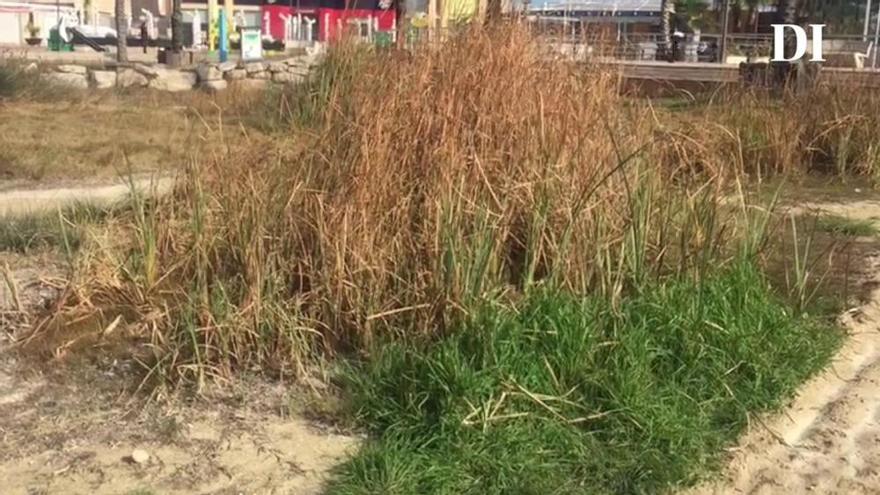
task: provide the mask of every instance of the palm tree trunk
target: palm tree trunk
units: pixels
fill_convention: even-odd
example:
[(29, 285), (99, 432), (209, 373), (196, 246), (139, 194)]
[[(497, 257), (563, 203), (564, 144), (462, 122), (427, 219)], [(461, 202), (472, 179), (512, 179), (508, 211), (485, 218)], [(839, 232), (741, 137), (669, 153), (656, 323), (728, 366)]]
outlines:
[[(795, 91), (801, 91), (811, 86), (815, 79), (816, 71), (808, 69), (803, 59), (793, 62), (782, 62), (775, 64), (775, 73), (776, 83), (781, 87), (791, 89)], [(777, 23), (786, 24), (797, 24), (799, 0), (777, 0), (777, 8), (776, 17)], [(795, 53), (797, 41), (791, 30), (787, 30), (787, 34), (783, 44), (785, 54), (789, 55)], [(813, 70), (819, 66), (813, 66)]]
[(746, 21), (749, 27), (749, 30), (756, 32), (757, 21), (756, 10), (756, 2), (750, 1), (747, 6), (748, 10), (747, 9)]
[(796, 20), (797, 2), (796, 0), (777, 0), (777, 11), (776, 13), (778, 21), (781, 23), (793, 24)]
[(661, 0), (661, 17), (660, 21), (662, 53), (671, 60), (672, 54), (672, 17), (674, 13), (674, 4), (673, 0)]
[[(796, 20), (797, 0), (777, 0), (777, 9), (776, 14), (777, 22), (781, 24), (795, 24)], [(796, 39), (791, 33), (786, 36), (784, 47), (785, 46), (785, 53), (793, 53), (796, 48)], [(789, 33), (790, 29), (785, 32)]]
[(126, 22), (125, 7), (124, 0), (115, 0), (115, 20), (117, 35), (117, 62), (128, 62), (127, 45), (127, 39), (128, 27)]
[[(171, 27), (172, 31), (172, 50), (176, 53), (180, 53), (182, 50), (182, 31), (183, 25), (182, 20), (182, 15), (181, 0), (173, 0), (172, 5)], [(198, 40), (193, 40), (195, 44)]]
[(742, 14), (742, 8), (739, 0), (734, 0), (731, 5), (731, 15), (730, 13), (732, 30), (735, 32), (742, 32), (741, 22)]

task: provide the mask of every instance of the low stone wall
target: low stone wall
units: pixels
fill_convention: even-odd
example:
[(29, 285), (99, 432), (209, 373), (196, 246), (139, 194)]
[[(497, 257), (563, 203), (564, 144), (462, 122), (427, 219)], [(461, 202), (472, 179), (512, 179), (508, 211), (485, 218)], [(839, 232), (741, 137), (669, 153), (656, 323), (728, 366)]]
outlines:
[(204, 63), (195, 67), (175, 69), (159, 64), (154, 65), (140, 64), (121, 65), (114, 68), (100, 68), (74, 64), (57, 65), (48, 69), (43, 75), (52, 82), (74, 88), (83, 89), (93, 88), (98, 89), (141, 87), (173, 92), (200, 89), (211, 92), (222, 91), (232, 82), (246, 88), (261, 88), (270, 83), (285, 84), (299, 83), (307, 76), (312, 67), (318, 63), (318, 55), (301, 55), (278, 60), (247, 62)]

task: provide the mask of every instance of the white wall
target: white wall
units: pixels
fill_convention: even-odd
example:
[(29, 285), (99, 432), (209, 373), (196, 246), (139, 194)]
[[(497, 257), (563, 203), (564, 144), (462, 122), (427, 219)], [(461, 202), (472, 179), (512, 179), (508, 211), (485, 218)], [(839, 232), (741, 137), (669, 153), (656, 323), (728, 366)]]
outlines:
[(22, 15), (17, 13), (8, 13), (0, 12), (0, 44), (13, 44), (17, 45), (23, 42), (21, 19)]
[(55, 11), (39, 11), (34, 13), (35, 22), (41, 29), (40, 37), (44, 40), (44, 45), (47, 41), (51, 30), (58, 22), (58, 17)]

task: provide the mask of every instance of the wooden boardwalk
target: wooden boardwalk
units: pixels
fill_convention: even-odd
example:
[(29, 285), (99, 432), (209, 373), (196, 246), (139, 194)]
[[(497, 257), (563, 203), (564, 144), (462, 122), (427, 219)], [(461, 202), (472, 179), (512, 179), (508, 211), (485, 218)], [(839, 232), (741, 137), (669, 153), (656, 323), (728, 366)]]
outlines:
[[(739, 66), (730, 64), (677, 62), (673, 63), (658, 61), (640, 61), (608, 60), (603, 63), (618, 67), (625, 79), (679, 82), (710, 83), (737, 83), (739, 79)], [(880, 69), (860, 69), (823, 67), (820, 74), (820, 80), (825, 83), (832, 84), (844, 84), (862, 87), (880, 88)]]

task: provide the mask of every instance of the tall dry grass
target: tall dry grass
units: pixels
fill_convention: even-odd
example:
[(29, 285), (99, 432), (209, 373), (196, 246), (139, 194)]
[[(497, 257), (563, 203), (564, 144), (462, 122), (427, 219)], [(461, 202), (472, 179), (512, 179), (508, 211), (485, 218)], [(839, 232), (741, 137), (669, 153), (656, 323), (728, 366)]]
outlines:
[(261, 148), (226, 149), (194, 161), (174, 194), (135, 208), (125, 257), (115, 256), (114, 276), (90, 283), (83, 300), (125, 303), (136, 309), (152, 335), (156, 370), (173, 378), (205, 378), (253, 368), (293, 374), (303, 373), (312, 357), (344, 350), (369, 351), (378, 337), (392, 335), (405, 340), (440, 335), (487, 298), (516, 298), (540, 284), (578, 293), (600, 294), (614, 302), (646, 281), (671, 272), (697, 276), (724, 261), (738, 216), (720, 200), (730, 175), (716, 162), (693, 167), (689, 149), (657, 131), (657, 114), (646, 105), (622, 102), (615, 74), (549, 60), (521, 28), (507, 27), (467, 32), (440, 46), (411, 53), (370, 51), (345, 45), (333, 51), (310, 83), (284, 96), (272, 111), (275, 124), (288, 126), (287, 136)]
[(864, 175), (876, 180), (880, 175), (880, 155), (875, 141), (880, 119), (880, 91), (856, 86), (832, 86), (821, 83), (806, 93), (786, 94), (780, 97), (744, 88), (722, 92), (712, 101), (680, 111), (666, 112), (657, 119), (670, 135), (676, 152), (683, 151), (677, 158), (698, 166), (709, 163), (714, 168), (734, 168), (757, 178), (781, 174), (793, 176), (814, 172), (830, 173), (842, 177), (853, 174)]

